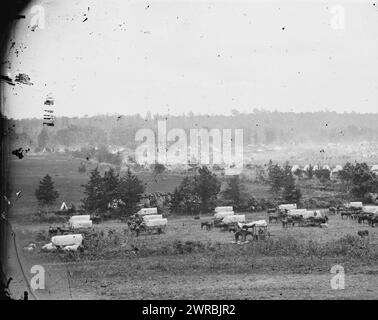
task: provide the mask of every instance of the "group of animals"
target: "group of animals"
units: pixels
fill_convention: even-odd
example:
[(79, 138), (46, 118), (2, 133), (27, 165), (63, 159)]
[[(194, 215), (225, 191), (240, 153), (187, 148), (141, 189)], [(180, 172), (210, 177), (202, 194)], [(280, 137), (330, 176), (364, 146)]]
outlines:
[(335, 209), (335, 212), (340, 214), (342, 220), (343, 219), (348, 219), (356, 221), (360, 224), (367, 224), (372, 227), (375, 227), (378, 222), (378, 215), (377, 215), (373, 213), (369, 213), (363, 212), (364, 211), (360, 208), (351, 208), (339, 207)]
[(227, 231), (234, 233), (235, 241), (238, 242), (240, 238), (243, 242), (247, 242), (246, 241), (247, 236), (251, 236), (255, 240), (262, 240), (270, 237), (270, 233), (268, 232), (266, 227), (256, 227), (248, 225), (244, 225), (237, 223), (226, 224), (218, 223), (214, 221), (202, 221), (201, 224), (201, 229), (205, 228), (205, 229), (209, 231), (215, 227), (219, 227)]
[(282, 228), (286, 228), (290, 226), (294, 227), (295, 225), (300, 226), (316, 226), (320, 227), (322, 224), (326, 224), (328, 221), (328, 216), (309, 217), (305, 219), (302, 215), (289, 215), (287, 210), (282, 211), (277, 209), (268, 209), (268, 219), (269, 223), (276, 223), (280, 221), (282, 224)]

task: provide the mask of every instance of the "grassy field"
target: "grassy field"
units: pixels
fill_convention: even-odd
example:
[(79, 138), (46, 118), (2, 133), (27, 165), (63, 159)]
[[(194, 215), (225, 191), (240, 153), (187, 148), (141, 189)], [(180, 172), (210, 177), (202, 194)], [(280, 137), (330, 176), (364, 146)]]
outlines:
[[(90, 161), (86, 161), (87, 172), (79, 174), (78, 169), (82, 160), (65, 156), (53, 155), (48, 155), (43, 157), (29, 156), (21, 160), (12, 158), (9, 167), (10, 182), (14, 193), (20, 190), (22, 191), (22, 196), (17, 202), (17, 206), (11, 212), (11, 217), (20, 221), (30, 221), (32, 217), (38, 210), (37, 202), (34, 194), (39, 184), (39, 182), (47, 173), (51, 176), (60, 195), (54, 210), (58, 210), (63, 201), (68, 205), (74, 204), (76, 208), (80, 207), (83, 196), (83, 185), (87, 183), (89, 179), (89, 171), (93, 169), (97, 166), (102, 173), (110, 167), (105, 164), (98, 164)], [(172, 192), (175, 187), (179, 185), (185, 174), (164, 173), (156, 177), (147, 172), (141, 172), (136, 174), (145, 184), (147, 193), (158, 191), (163, 192)], [(331, 190), (324, 190), (319, 184), (314, 181), (304, 181), (299, 181), (304, 199), (311, 198), (315, 199), (332, 198), (336, 193)], [(256, 198), (266, 198), (271, 196), (269, 186), (265, 184), (249, 182), (244, 183), (246, 193)], [(224, 185), (226, 179), (222, 179)]]
[[(128, 230), (125, 224), (118, 221), (107, 221), (95, 226), (95, 235), (103, 234), (97, 242), (91, 240), (86, 242), (84, 252), (71, 255), (41, 252), (39, 248), (32, 252), (23, 251), (23, 247), (31, 241), (36, 241), (41, 233), (45, 234), (50, 224), (30, 223), (28, 219), (21, 219), (36, 211), (34, 192), (40, 179), (47, 173), (52, 176), (61, 195), (59, 200), (78, 205), (82, 194), (82, 186), (88, 179), (88, 175), (77, 173), (80, 160), (54, 157), (42, 159), (30, 157), (25, 159), (12, 161), (10, 170), (14, 190), (22, 190), (23, 194), (13, 211), (13, 216), (21, 218), (13, 221), (21, 261), (28, 280), (32, 277), (30, 269), (34, 264), (42, 265), (46, 271), (46, 289), (36, 291), (37, 296), (42, 299), (247, 299), (376, 299), (378, 295), (378, 228), (373, 228), (348, 220), (343, 220), (338, 216), (330, 216), (329, 228), (299, 227), (285, 229), (279, 224), (269, 224), (270, 240), (243, 244), (234, 243), (232, 233), (214, 229), (210, 231), (200, 230), (201, 221), (210, 220), (212, 216), (202, 216), (200, 220), (195, 220), (191, 217), (168, 216), (168, 227), (163, 235), (143, 235), (136, 237)], [(10, 287), (13, 296), (18, 298), (26, 288), (17, 260), (14, 246), (11, 242), (9, 248), (7, 274), (13, 278)], [(183, 177), (178, 175), (162, 175), (156, 181), (146, 174), (140, 176), (147, 184), (148, 191), (171, 191)], [(330, 271), (335, 264), (345, 267), (345, 290), (333, 290), (329, 284), (333, 276)], [(306, 197), (332, 196), (332, 191), (313, 189), (308, 186), (302, 189)], [(248, 184), (248, 191), (255, 196), (267, 196), (268, 186)], [(250, 221), (267, 218), (266, 212), (246, 213), (246, 220)], [(369, 229), (369, 239), (361, 240), (356, 237), (357, 231)], [(89, 162), (86, 169), (92, 169), (97, 165)], [(39, 242), (40, 246), (49, 240)]]
[[(233, 243), (233, 234), (216, 229), (210, 231), (200, 230), (200, 221), (210, 218), (203, 217), (199, 221), (189, 217), (171, 218), (165, 234), (159, 235), (142, 235), (136, 238), (128, 231), (125, 224), (117, 221), (110, 221), (94, 226), (97, 231), (104, 231), (105, 236), (103, 244), (87, 246), (88, 251), (75, 256), (41, 252), (38, 248), (35, 252), (26, 252), (20, 249), (30, 241), (36, 239), (38, 232), (47, 230), (48, 225), (16, 225), (15, 229), (19, 240), (19, 249), (25, 270), (30, 270), (31, 266), (37, 264), (44, 266), (46, 273), (46, 290), (38, 290), (37, 295), (43, 299), (92, 299), (151, 299), (156, 298), (165, 299), (193, 298), (206, 299), (268, 299), (272, 298), (285, 299), (313, 299), (356, 298), (376, 299), (378, 295), (378, 247), (378, 229), (360, 225), (353, 221), (343, 220), (338, 216), (331, 216), (328, 228), (303, 228), (297, 227), (285, 229), (279, 224), (268, 225), (272, 236), (269, 241), (253, 242), (241, 245)], [(9, 269), (14, 279), (12, 291), (16, 297), (26, 288), (10, 246)], [(330, 271), (333, 265), (340, 265), (345, 268), (346, 278), (346, 286), (344, 290), (332, 290), (330, 286), (332, 275)], [(370, 234), (368, 243), (352, 237), (349, 241), (346, 236), (356, 235), (357, 230), (368, 229)], [(248, 221), (266, 217), (264, 212), (257, 214), (247, 214)], [(110, 230), (113, 236), (108, 236)]]
[[(102, 173), (110, 167), (108, 165), (86, 162), (87, 173), (79, 173), (78, 169), (82, 160), (63, 156), (52, 155), (44, 157), (33, 157), (29, 156), (21, 160), (12, 158), (9, 165), (10, 182), (14, 193), (20, 190), (22, 191), (22, 197), (17, 201), (17, 205), (11, 213), (12, 218), (20, 218), (26, 220), (38, 210), (37, 202), (34, 194), (39, 185), (39, 181), (47, 174), (51, 176), (60, 195), (54, 210), (58, 210), (63, 200), (68, 205), (73, 204), (78, 208), (81, 204), (80, 200), (83, 198), (83, 189), (82, 185), (87, 183), (89, 179), (89, 171), (93, 169), (97, 166)], [(166, 174), (158, 176), (155, 181), (153, 176), (147, 173), (137, 174), (145, 184), (147, 193), (156, 191), (167, 192), (173, 191), (174, 187), (180, 184), (183, 177), (182, 175), (172, 174)]]

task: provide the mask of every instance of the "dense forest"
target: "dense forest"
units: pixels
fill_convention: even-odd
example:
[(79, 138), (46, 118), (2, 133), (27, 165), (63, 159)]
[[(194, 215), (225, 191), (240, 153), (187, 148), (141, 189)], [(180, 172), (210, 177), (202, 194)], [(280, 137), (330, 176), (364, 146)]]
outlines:
[(100, 115), (89, 117), (57, 117), (54, 121), (54, 126), (43, 126), (43, 120), (38, 118), (17, 120), (9, 118), (6, 126), (3, 130), (11, 145), (18, 147), (28, 147), (32, 150), (47, 148), (79, 148), (85, 146), (95, 147), (105, 145), (122, 146), (132, 148), (138, 144), (135, 140), (135, 133), (142, 128), (149, 128), (156, 131), (158, 120), (166, 120), (168, 130), (172, 128), (180, 128), (186, 130), (200, 128), (210, 129), (214, 128), (225, 129), (243, 129), (244, 135), (244, 143), (256, 145), (264, 144), (268, 145), (294, 143), (306, 143), (378, 141), (378, 114), (340, 113), (326, 111), (310, 113), (292, 113), (272, 112), (261, 110), (255, 110), (251, 113), (240, 113), (234, 109), (231, 116), (221, 115), (196, 115), (192, 113), (178, 116), (151, 114), (144, 116), (138, 114), (132, 115)]

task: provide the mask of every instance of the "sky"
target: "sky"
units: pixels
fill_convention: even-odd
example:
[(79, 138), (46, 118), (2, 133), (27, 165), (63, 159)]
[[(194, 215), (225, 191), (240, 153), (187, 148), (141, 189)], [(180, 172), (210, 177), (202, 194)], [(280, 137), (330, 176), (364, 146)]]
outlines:
[(186, 1), (68, 0), (62, 1), (43, 0), (32, 3), (24, 12), (25, 19), (16, 20), (9, 40), (8, 63), (3, 64), (2, 73), (14, 79), (17, 74), (26, 73), (34, 85), (2, 83), (4, 92), (4, 114), (14, 118), (43, 117), (46, 97), (51, 96), (55, 103), (53, 107), (55, 116), (78, 116), (103, 114), (168, 113), (174, 115), (192, 112), (199, 114), (230, 114), (234, 108), (242, 112), (250, 112), (254, 109), (303, 112), (326, 110), (341, 112), (378, 112), (378, 2), (370, 1), (298, 1), (278, 0), (206, 1), (198, 0)]

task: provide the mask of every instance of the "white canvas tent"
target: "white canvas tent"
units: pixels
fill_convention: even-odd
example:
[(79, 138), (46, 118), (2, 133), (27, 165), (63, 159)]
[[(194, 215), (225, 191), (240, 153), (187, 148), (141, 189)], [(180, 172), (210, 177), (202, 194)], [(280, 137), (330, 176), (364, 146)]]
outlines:
[(321, 211), (317, 210), (306, 210), (304, 214), (303, 213), (303, 218), (306, 219), (307, 219), (311, 217), (322, 217), (322, 215)]
[(231, 206), (219, 206), (215, 208), (214, 211), (217, 212), (231, 212), (233, 211), (233, 207)]
[(234, 215), (234, 211), (225, 211), (223, 212), (219, 212), (215, 213), (214, 218), (217, 219), (222, 219), (227, 216)]
[(68, 210), (68, 208), (65, 202), (63, 202), (60, 208), (61, 211)]
[(363, 207), (363, 203), (361, 202), (350, 202), (348, 206), (352, 208), (361, 208)]
[(378, 214), (378, 206), (373, 206), (373, 205), (371, 206), (363, 206), (362, 210), (363, 210), (364, 213), (369, 213)]
[(297, 209), (297, 205), (295, 204), (282, 204), (278, 206), (279, 210), (290, 210)]
[(162, 218), (160, 219), (149, 219), (145, 221), (144, 220), (144, 224), (148, 227), (155, 227), (166, 226), (167, 224), (167, 220), (166, 218)]
[(299, 169), (300, 169), (300, 166), (298, 165), (293, 165), (291, 169), (291, 172), (294, 173)]
[(305, 209), (291, 209), (293, 210), (289, 210), (287, 214), (291, 216), (298, 216), (302, 215), (304, 218), (304, 214), (305, 215), (307, 210)]
[(240, 225), (240, 224), (238, 225), (242, 227), (243, 226), (254, 227), (252, 226), (261, 227), (265, 227), (269, 224), (267, 224), (266, 220), (256, 220), (258, 221), (248, 222), (250, 223), (245, 223)]
[(157, 215), (158, 213), (158, 211), (156, 207), (152, 208), (143, 208), (138, 211), (137, 214), (141, 216), (148, 215)]
[(69, 220), (69, 224), (70, 228), (74, 229), (81, 228), (91, 228), (92, 226), (92, 220), (90, 220), (90, 215), (74, 215), (76, 216), (72, 216)]
[(222, 221), (222, 222), (226, 224), (240, 222), (245, 222), (245, 215), (229, 215), (225, 217), (224, 217)]
[(372, 172), (378, 174), (378, 165), (373, 165), (371, 169)]

